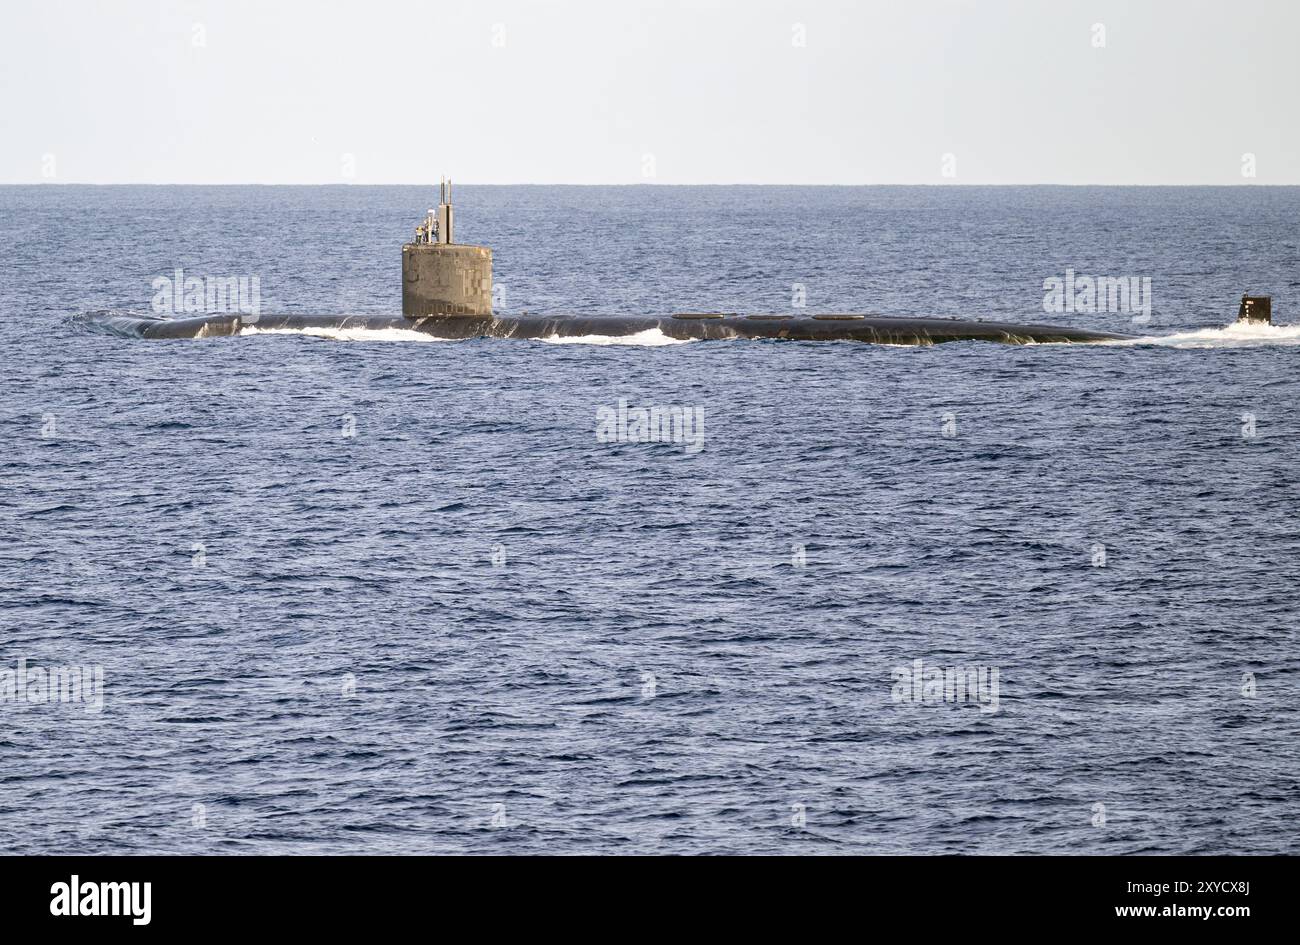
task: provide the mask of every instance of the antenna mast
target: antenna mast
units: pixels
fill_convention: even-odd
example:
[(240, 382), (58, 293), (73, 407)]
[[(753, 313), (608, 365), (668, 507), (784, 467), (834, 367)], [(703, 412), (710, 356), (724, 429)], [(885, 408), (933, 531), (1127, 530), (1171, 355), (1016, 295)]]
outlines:
[(453, 244), (453, 212), (451, 199), (452, 193), (452, 184), (450, 179), (443, 178), (440, 188), (440, 202), (437, 212), (437, 242), (441, 244)]

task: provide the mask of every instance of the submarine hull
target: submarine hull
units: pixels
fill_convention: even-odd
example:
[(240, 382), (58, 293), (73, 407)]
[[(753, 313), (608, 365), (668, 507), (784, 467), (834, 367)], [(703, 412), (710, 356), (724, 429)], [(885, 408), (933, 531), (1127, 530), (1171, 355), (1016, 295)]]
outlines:
[(95, 325), (116, 334), (153, 339), (194, 339), (237, 335), (249, 327), (262, 331), (326, 329), (406, 329), (449, 340), (479, 338), (530, 339), (595, 336), (622, 337), (656, 330), (675, 340), (711, 340), (756, 339), (802, 341), (850, 341), (896, 345), (921, 345), (973, 340), (1015, 344), (1046, 343), (1082, 343), (1130, 339), (1133, 335), (1055, 326), (930, 317), (911, 317), (851, 314), (808, 316), (760, 315), (684, 315), (660, 316), (600, 315), (532, 315), (481, 317), (457, 315), (433, 315), (428, 317), (313, 315), (210, 315), (181, 318), (165, 318), (116, 313), (94, 313), (87, 317)]

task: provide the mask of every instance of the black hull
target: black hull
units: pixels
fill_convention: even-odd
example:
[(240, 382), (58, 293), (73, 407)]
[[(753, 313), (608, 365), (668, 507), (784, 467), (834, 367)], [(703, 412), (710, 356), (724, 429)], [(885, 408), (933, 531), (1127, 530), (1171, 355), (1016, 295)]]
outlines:
[(115, 313), (98, 313), (87, 316), (90, 322), (109, 331), (128, 336), (155, 339), (190, 339), (236, 335), (249, 326), (262, 330), (307, 329), (409, 329), (452, 340), (484, 337), (518, 339), (596, 336), (626, 336), (657, 329), (666, 336), (678, 340), (768, 339), (802, 341), (848, 341), (900, 345), (926, 345), (952, 341), (978, 340), (1014, 344), (1041, 343), (1081, 343), (1129, 339), (1132, 335), (1044, 325), (1025, 325), (993, 321), (866, 315), (779, 316), (772, 315), (690, 316), (498, 316), (491, 318), (460, 316), (434, 316), (412, 319), (399, 316), (209, 315), (173, 319)]

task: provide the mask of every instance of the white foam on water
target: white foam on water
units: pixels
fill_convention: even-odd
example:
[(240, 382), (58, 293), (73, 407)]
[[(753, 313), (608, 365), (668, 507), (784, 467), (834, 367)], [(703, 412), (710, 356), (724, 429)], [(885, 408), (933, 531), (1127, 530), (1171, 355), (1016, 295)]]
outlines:
[(690, 339), (674, 339), (664, 334), (658, 327), (624, 336), (588, 335), (580, 336), (561, 336), (557, 334), (544, 337), (538, 340), (552, 344), (583, 344), (603, 346), (622, 345), (645, 346), (663, 346), (689, 343)]
[[(417, 342), (433, 342), (461, 340), (440, 338), (426, 333), (410, 329), (394, 328), (373, 329), (361, 327), (349, 327), (259, 328), (255, 326), (243, 326), (240, 332), (240, 336), (263, 335), (300, 335), (344, 341)], [(591, 335), (567, 337), (552, 335), (537, 340), (553, 344), (566, 344), (660, 346), (689, 343), (687, 340), (669, 338), (658, 327), (626, 336)]]
[(338, 328), (334, 327), (317, 327), (260, 329), (255, 326), (243, 326), (240, 332), (240, 336), (259, 335), (301, 335), (343, 341), (392, 342), (433, 342), (448, 341), (457, 339), (445, 339), (411, 329), (393, 328), (372, 329), (361, 327)]
[[(1225, 326), (1171, 334), (1098, 342), (1105, 345), (1126, 346), (1157, 346), (1192, 349), (1273, 346), (1300, 346), (1300, 325), (1283, 326), (1249, 322), (1235, 322)], [(383, 342), (438, 342), (460, 340), (440, 338), (414, 329), (349, 327), (264, 328), (249, 325), (241, 328), (240, 335), (300, 335), (342, 341)], [(575, 336), (550, 335), (537, 340), (550, 344), (582, 344), (600, 346), (633, 346), (654, 347), (689, 343), (691, 339), (675, 339), (666, 335), (657, 327), (624, 336), (591, 335)], [(893, 347), (916, 347), (916, 345), (881, 345)]]
[(1103, 343), (1124, 346), (1149, 345), (1182, 348), (1222, 348), (1300, 345), (1300, 325), (1274, 325), (1257, 322), (1235, 322), (1225, 326), (1159, 336), (1150, 336)]

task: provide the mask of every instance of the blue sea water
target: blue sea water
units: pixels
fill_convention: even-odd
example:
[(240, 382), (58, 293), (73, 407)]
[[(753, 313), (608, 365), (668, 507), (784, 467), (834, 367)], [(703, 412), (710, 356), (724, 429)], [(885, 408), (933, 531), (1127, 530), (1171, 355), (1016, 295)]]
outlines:
[[(790, 311), (797, 282), (809, 309), (1049, 321), (1156, 336), (1138, 344), (1016, 347), (966, 342), (919, 348), (748, 341), (629, 345), (258, 334), (200, 341), (136, 341), (92, 331), (75, 316), (106, 307), (148, 312), (159, 275), (257, 276), (263, 312), (392, 313), (400, 311), (400, 248), (435, 197), (431, 187), (0, 187), (3, 456), (0, 460), (0, 840), (6, 853), (1298, 853), (1300, 707), (1297, 658), (1300, 328), (1223, 332), (1243, 291), (1272, 292), (1278, 323), (1300, 324), (1300, 190), (1283, 188), (457, 187), (458, 240), (493, 246), (501, 308), (514, 312)], [(1044, 314), (1042, 282), (1066, 272), (1152, 279), (1152, 320), (1135, 326), (1126, 314)], [(704, 444), (600, 442), (597, 412), (620, 403), (700, 408)], [(894, 675), (921, 665), (998, 670), (997, 705), (917, 698)], [(101, 669), (103, 705), (30, 699), (18, 676), (65, 665)]]

